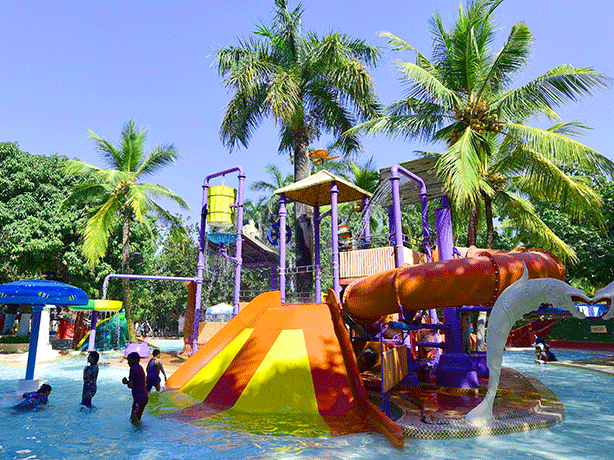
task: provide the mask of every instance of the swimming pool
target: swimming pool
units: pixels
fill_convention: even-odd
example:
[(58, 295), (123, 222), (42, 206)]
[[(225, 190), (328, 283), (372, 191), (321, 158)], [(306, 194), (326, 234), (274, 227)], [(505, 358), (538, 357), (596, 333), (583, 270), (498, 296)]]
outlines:
[[(110, 355), (102, 355), (98, 384), (99, 390), (93, 401), (96, 409), (88, 413), (79, 411), (85, 356), (37, 364), (36, 377), (49, 382), (53, 387), (49, 405), (39, 412), (15, 413), (8, 407), (0, 407), (0, 458), (13, 459), (115, 458), (146, 459), (180, 459), (197, 457), (211, 459), (378, 459), (384, 457), (402, 459), (561, 459), (605, 458), (607, 443), (614, 441), (614, 376), (590, 371), (559, 366), (539, 366), (533, 363), (533, 350), (505, 351), (503, 365), (536, 377), (553, 390), (565, 405), (567, 415), (563, 422), (548, 429), (499, 436), (462, 439), (428, 440), (406, 439), (403, 452), (395, 450), (382, 435), (374, 434), (359, 434), (334, 438), (309, 438), (290, 436), (260, 435), (188, 425), (170, 418), (152, 414), (148, 409), (163, 412), (171, 395), (153, 394), (143, 417), (142, 429), (135, 431), (128, 420), (131, 403), (130, 391), (120, 382), (129, 369), (103, 365)], [(0, 363), (0, 393), (13, 390), (25, 371), (25, 363)], [(560, 360), (594, 356), (586, 354), (554, 350)]]

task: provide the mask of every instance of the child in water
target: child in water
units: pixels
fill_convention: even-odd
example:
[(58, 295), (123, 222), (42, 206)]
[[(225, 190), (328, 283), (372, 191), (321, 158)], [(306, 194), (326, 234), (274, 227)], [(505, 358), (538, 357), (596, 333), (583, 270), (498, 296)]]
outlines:
[(40, 406), (48, 403), (48, 397), (50, 394), (52, 389), (50, 385), (44, 384), (35, 392), (28, 392), (21, 395), (26, 399), (13, 407), (16, 410), (24, 412), (32, 410)]
[(121, 382), (126, 385), (132, 390), (133, 402), (130, 419), (133, 425), (137, 425), (139, 424), (145, 407), (148, 402), (149, 398), (146, 387), (146, 378), (145, 373), (140, 363), (140, 357), (138, 352), (130, 352), (127, 357), (128, 364), (130, 368), (129, 378), (124, 377)]
[(88, 354), (87, 365), (83, 370), (83, 387), (81, 404), (87, 408), (92, 409), (92, 399), (97, 391), (97, 378), (99, 370), (98, 362), (99, 360), (99, 352), (93, 351)]
[(553, 352), (551, 352), (548, 345), (544, 343), (538, 343), (535, 347), (535, 353), (536, 357), (534, 362), (540, 364), (545, 364), (548, 362), (559, 361), (556, 357)]
[(156, 348), (152, 353), (153, 357), (149, 361), (147, 365), (147, 374), (146, 387), (148, 394), (154, 386), (159, 393), (161, 381), (160, 374), (161, 371), (164, 376), (165, 382), (167, 378), (161, 359), (159, 358), (160, 350)]

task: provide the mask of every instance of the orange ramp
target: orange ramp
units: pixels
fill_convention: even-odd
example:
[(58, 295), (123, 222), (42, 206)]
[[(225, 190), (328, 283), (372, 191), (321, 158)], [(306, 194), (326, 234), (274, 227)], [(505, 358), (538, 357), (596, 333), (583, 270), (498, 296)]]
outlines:
[(279, 413), (307, 419), (313, 430), (338, 435), (360, 432), (382, 432), (400, 449), (403, 445), (403, 434), (401, 429), (368, 400), (349, 341), (349, 337), (342, 322), (337, 299), (329, 292), (330, 304), (282, 305), (279, 292), (270, 292), (258, 296), (165, 381), (168, 388), (178, 390), (203, 402), (189, 409), (180, 411), (176, 415), (184, 420), (208, 417), (222, 417), (227, 410), (238, 415), (247, 413), (265, 415)]

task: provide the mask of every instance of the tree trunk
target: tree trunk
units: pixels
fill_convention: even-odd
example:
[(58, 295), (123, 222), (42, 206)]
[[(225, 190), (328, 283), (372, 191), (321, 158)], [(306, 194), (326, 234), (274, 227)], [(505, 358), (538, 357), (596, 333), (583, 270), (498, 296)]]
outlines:
[[(297, 293), (305, 295), (311, 296), (313, 289), (313, 273), (310, 271), (304, 271), (308, 266), (310, 270), (313, 263), (313, 208), (298, 202), (294, 204), (295, 216), (295, 244), (296, 264), (298, 271), (296, 279), (297, 285)], [(308, 138), (305, 133), (299, 132), (294, 135), (294, 180), (297, 182), (309, 176), (311, 172), (311, 166), (308, 154)]]
[[(492, 209), (492, 200), (490, 196), (483, 192), (482, 194), (484, 201), (484, 210), (486, 225), (486, 249), (492, 249), (494, 244), (494, 227)], [(479, 312), (476, 327), (476, 350), (482, 352), (484, 351), (487, 315), (487, 312)]]
[[(471, 204), (470, 208), (467, 239), (467, 247), (473, 246), (477, 246), (477, 235), (479, 216), (479, 207), (478, 202), (474, 204)], [(461, 316), (461, 329), (463, 346), (465, 353), (469, 353), (470, 343), (470, 327), (469, 329), (470, 318), (468, 313), (463, 313)]]
[(484, 209), (486, 225), (486, 249), (492, 249), (494, 244), (494, 227), (492, 209), (492, 200), (490, 196), (483, 192), (484, 205)]
[(467, 240), (467, 247), (474, 246), (476, 245), (477, 239), (478, 222), (479, 214), (479, 206), (476, 202), (476, 204), (471, 204), (470, 209), (468, 229)]
[[(123, 296), (123, 300), (129, 339), (129, 343), (137, 343), (137, 339), (135, 330), (133, 313), (131, 303), (130, 280), (122, 277)], [(129, 236), (130, 224), (131, 210), (127, 205), (124, 210), (122, 236), (122, 274), (130, 274), (130, 269), (129, 265), (130, 257), (130, 243)]]

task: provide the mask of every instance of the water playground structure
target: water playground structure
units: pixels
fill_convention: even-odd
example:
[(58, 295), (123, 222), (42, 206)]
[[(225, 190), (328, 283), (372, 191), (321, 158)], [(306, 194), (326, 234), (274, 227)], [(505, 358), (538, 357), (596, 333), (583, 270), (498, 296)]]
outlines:
[[(506, 433), (550, 426), (563, 420), (564, 408), (547, 388), (510, 370), (501, 369), (501, 356), (514, 319), (546, 302), (583, 318), (573, 301), (593, 302), (584, 293), (564, 283), (565, 269), (555, 256), (539, 248), (506, 251), (454, 248), (451, 215), (443, 186), (432, 173), (432, 160), (420, 160), (390, 167), (383, 206), (388, 206), (390, 244), (382, 248), (372, 247), (369, 221), (373, 197), (367, 192), (324, 170), (275, 192), (279, 197), (279, 222), (274, 231), (279, 249), (279, 276), (271, 282), (279, 289), (261, 294), (238, 311), (242, 240), (242, 191), (222, 194), (228, 198), (221, 206), (229, 229), (233, 214), (236, 218), (236, 232), (206, 234), (206, 224), (220, 210), (208, 191), (210, 179), (238, 171), (241, 187), (245, 176), (240, 167), (207, 176), (204, 186), (195, 310), (193, 355), (166, 381), (167, 388), (180, 391), (202, 402), (176, 412), (182, 421), (235, 417), (238, 421), (242, 414), (271, 417), (273, 413), (295, 421), (298, 413), (316, 431), (335, 435), (370, 431), (383, 433), (396, 447), (402, 447), (405, 436), (426, 438), (461, 437)], [(209, 237), (214, 240), (235, 263), (235, 316), (224, 328), (199, 347), (199, 289)], [(287, 303), (286, 248), (291, 236), (287, 224), (287, 200), (313, 206), (314, 294), (310, 302)], [(339, 203), (359, 202), (364, 212), (360, 240), (351, 251), (339, 251)], [(459, 315), (479, 311), (490, 311), (486, 351), (468, 351), (463, 348), (463, 330)], [(400, 208), (407, 204), (420, 204), (422, 219), (422, 253), (405, 247)], [(332, 256), (332, 286), (324, 294), (322, 286), (320, 223), (330, 217)], [(428, 203), (434, 200), (441, 202), (435, 211), (436, 249), (431, 248)], [(524, 401), (521, 408), (502, 397), (498, 404), (494, 398), (498, 388), (504, 387)], [(605, 293), (594, 301), (610, 301)], [(234, 247), (235, 257), (227, 254)]]
[[(189, 291), (188, 313), (193, 312), (192, 326), (186, 325), (191, 356), (166, 380), (166, 387), (189, 396), (197, 403), (175, 410), (171, 416), (188, 423), (217, 422), (230, 428), (302, 434), (340, 435), (363, 432), (380, 432), (400, 449), (406, 437), (426, 438), (465, 437), (507, 433), (551, 426), (563, 420), (565, 412), (558, 398), (541, 383), (518, 372), (501, 367), (501, 355), (514, 320), (545, 302), (583, 318), (573, 301), (612, 304), (614, 283), (592, 298), (564, 283), (564, 268), (556, 257), (540, 248), (505, 251), (456, 248), (453, 243), (452, 218), (442, 184), (433, 174), (432, 158), (393, 166), (383, 173), (382, 188), (373, 195), (324, 170), (275, 192), (279, 197), (279, 221), (268, 236), (279, 249), (278, 255), (245, 233), (242, 221), (244, 173), (241, 166), (209, 175), (204, 181), (197, 275), (193, 278), (109, 274), (102, 288), (104, 302), (109, 279), (125, 277), (185, 282)], [(286, 264), (286, 248), (292, 236), (287, 224), (287, 204), (290, 199), (313, 207), (314, 292), (307, 301), (291, 304), (288, 279), (293, 269)], [(201, 340), (201, 300), (209, 253), (222, 257), (234, 264), (233, 317), (219, 332), (207, 340)], [(481, 311), (490, 311), (485, 351), (464, 348), (461, 315)], [(240, 309), (241, 270), (254, 266), (270, 268), (271, 290), (258, 295)], [(402, 230), (401, 207), (420, 204), (422, 220), (421, 251), (407, 246)], [(340, 234), (339, 204), (357, 202), (362, 209), (362, 226), (349, 246)], [(378, 205), (388, 209), (388, 244), (378, 248), (370, 228), (370, 215)], [(320, 225), (330, 218), (332, 266), (330, 288), (321, 259)], [(211, 180), (238, 172), (239, 190), (210, 185)], [(431, 242), (428, 204), (435, 204), (436, 245)], [(96, 322), (93, 318), (87, 349), (95, 349)], [(88, 304), (87, 296), (74, 304)], [(27, 376), (34, 377), (29, 362)]]

